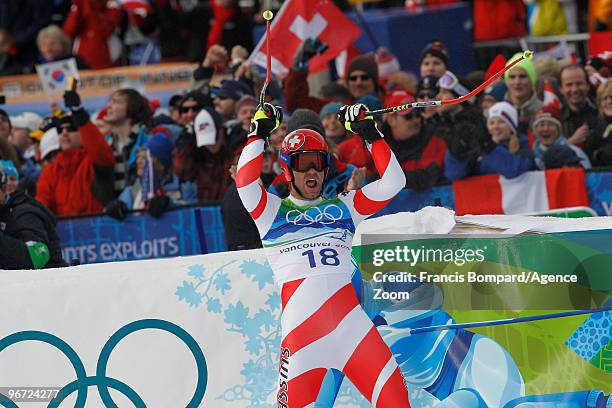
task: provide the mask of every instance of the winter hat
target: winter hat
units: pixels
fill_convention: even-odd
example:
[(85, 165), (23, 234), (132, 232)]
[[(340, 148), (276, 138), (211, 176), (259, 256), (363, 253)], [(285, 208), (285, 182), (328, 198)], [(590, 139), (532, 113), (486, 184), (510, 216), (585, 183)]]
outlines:
[(235, 106), (235, 112), (237, 113), (242, 107), (249, 106), (257, 107), (258, 103), (256, 99), (253, 96), (249, 95), (243, 95), (238, 101)]
[(366, 95), (356, 100), (355, 104), (363, 104), (367, 106), (370, 111), (375, 110), (382, 109), (383, 105), (379, 98), (373, 95)]
[(247, 95), (253, 95), (253, 91), (251, 87), (244, 82), (239, 80), (226, 80), (221, 83), (221, 86), (213, 91), (215, 97), (221, 97), (230, 98), (235, 100), (239, 100), (242, 96)]
[(199, 112), (194, 121), (194, 130), (196, 134), (196, 145), (199, 147), (216, 143), (218, 130), (219, 130), (222, 124), (222, 120), (219, 114), (209, 106), (205, 107)]
[(442, 42), (438, 40), (433, 40), (432, 42), (426, 45), (421, 54), (419, 65), (422, 63), (423, 59), (427, 56), (431, 56), (436, 57), (442, 60), (447, 70), (449, 66), (449, 61), (448, 50), (446, 46)]
[(492, 97), (497, 101), (503, 101), (503, 100), (508, 88), (505, 82), (501, 82), (497, 84), (486, 88), (484, 94)]
[(381, 78), (386, 78), (390, 75), (400, 70), (400, 66), (399, 62), (394, 54), (384, 47), (379, 47), (375, 54), (375, 58), (378, 68), (378, 73)]
[(310, 129), (315, 131), (324, 137), (325, 133), (324, 128), (318, 115), (313, 111), (309, 109), (296, 109), (287, 123), (287, 129), (286, 133), (288, 134), (298, 129)]
[(45, 159), (49, 154), (55, 151), (60, 150), (59, 136), (56, 127), (51, 127), (44, 133), (42, 137), (40, 142), (40, 146), (41, 160)]
[(180, 102), (180, 105), (190, 100), (194, 101), (199, 104), (197, 105), (204, 106), (208, 106), (212, 105), (212, 102), (208, 96), (208, 95), (198, 91), (190, 91), (184, 95)]
[(361, 55), (354, 58), (349, 64), (347, 70), (347, 76), (348, 78), (353, 71), (360, 70), (364, 72), (373, 80), (375, 85), (378, 86), (379, 75), (378, 71), (378, 67), (373, 54), (369, 53), (370, 54)]
[(6, 160), (0, 160), (0, 167), (2, 167), (4, 172), (7, 176), (12, 176), (18, 179), (19, 179), (19, 174), (15, 166), (12, 161)]
[(485, 75), (485, 80), (489, 79), (491, 77), (498, 72), (502, 70), (505, 66), (507, 61), (505, 57), (501, 54), (498, 54), (491, 63), (487, 69)]
[[(388, 108), (396, 106), (403, 105), (414, 102), (415, 100), (413, 96), (409, 93), (403, 90), (396, 90), (387, 95), (385, 99), (385, 108)], [(400, 112), (404, 114), (410, 112), (410, 110)]]
[(560, 111), (557, 107), (549, 105), (550, 106), (544, 106), (537, 111), (534, 117), (532, 125), (533, 129), (540, 123), (544, 121), (549, 121), (557, 125), (560, 131), (562, 130), (562, 116)]
[(143, 146), (143, 148), (148, 149), (151, 153), (152, 156), (156, 158), (164, 165), (166, 169), (170, 168), (172, 164), (172, 151), (174, 147), (174, 143), (167, 136), (162, 133), (157, 133), (152, 136)]
[(553, 145), (548, 148), (544, 154), (543, 158), (545, 169), (551, 169), (562, 168), (566, 166), (572, 166), (580, 164), (581, 160), (578, 156), (574, 150), (567, 145)]
[(512, 130), (517, 135), (518, 119), (518, 114), (516, 108), (507, 102), (503, 101), (495, 104), (489, 109), (487, 123), (493, 118), (497, 117), (502, 119)]
[[(535, 89), (536, 87), (537, 75), (531, 58), (526, 58), (514, 66), (513, 69), (517, 67), (525, 70), (530, 79), (532, 84), (532, 88)], [(522, 51), (513, 55), (513, 57), (509, 59), (505, 66), (507, 66), (523, 56)], [(505, 72), (504, 79), (507, 81), (510, 74), (511, 69)]]
[(10, 120), (12, 128), (22, 128), (27, 130), (30, 132), (35, 131), (39, 126), (42, 120), (41, 116), (35, 113), (31, 112), (24, 112), (16, 116), (10, 117)]
[(342, 106), (343, 105), (338, 102), (331, 102), (325, 105), (324, 105), (319, 114), (319, 118), (322, 120), (326, 117), (331, 114), (335, 114), (337, 115), (339, 111)]

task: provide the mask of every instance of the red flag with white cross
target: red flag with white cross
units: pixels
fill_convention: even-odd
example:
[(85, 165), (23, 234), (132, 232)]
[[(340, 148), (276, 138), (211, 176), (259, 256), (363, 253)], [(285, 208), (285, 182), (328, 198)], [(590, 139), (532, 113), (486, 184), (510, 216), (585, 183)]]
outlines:
[[(349, 47), (361, 34), (359, 27), (343, 14), (341, 10), (335, 6), (331, 0), (288, 0), (283, 5), (273, 20), (270, 33), (272, 64), (272, 72), (276, 75), (283, 76), (287, 74), (292, 64), (293, 58), (298, 48), (304, 40), (311, 38), (317, 38), (329, 47), (323, 54), (316, 56), (309, 61), (309, 72), (316, 72), (325, 68), (327, 63)], [(265, 36), (260, 41), (253, 52), (252, 57), (254, 62), (262, 67), (266, 67), (266, 51), (264, 46)]]

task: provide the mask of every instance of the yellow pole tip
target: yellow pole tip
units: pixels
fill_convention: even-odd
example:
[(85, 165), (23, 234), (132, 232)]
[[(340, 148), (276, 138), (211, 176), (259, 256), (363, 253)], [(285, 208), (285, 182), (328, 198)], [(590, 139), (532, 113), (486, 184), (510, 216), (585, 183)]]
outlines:
[(528, 59), (532, 57), (533, 56), (533, 52), (529, 50), (528, 50), (526, 51), (525, 51), (523, 55), (525, 59)]
[(268, 21), (272, 20), (273, 16), (273, 12), (269, 10), (265, 10), (263, 13), (263, 18)]

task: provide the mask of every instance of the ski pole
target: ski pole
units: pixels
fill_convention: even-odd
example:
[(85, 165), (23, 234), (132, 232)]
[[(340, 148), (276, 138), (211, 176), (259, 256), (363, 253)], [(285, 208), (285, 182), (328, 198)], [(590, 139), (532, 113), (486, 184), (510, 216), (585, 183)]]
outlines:
[(270, 42), (270, 22), (273, 18), (273, 14), (271, 10), (267, 10), (263, 12), (263, 17), (266, 21), (266, 75), (265, 80), (260, 93), (260, 106), (264, 107), (265, 97), (265, 93), (270, 80), (271, 72), (271, 65)]
[(568, 317), (572, 316), (602, 312), (604, 312), (612, 310), (612, 306), (602, 308), (562, 312), (532, 316), (531, 316), (485, 321), (480, 322), (462, 323), (423, 327), (411, 329), (409, 331), (410, 335), (428, 332), (450, 330), (468, 329), (469, 328), (493, 326), (519, 323), (535, 321), (548, 319)]
[(477, 87), (477, 88), (465, 95), (460, 97), (448, 100), (429, 101), (415, 102), (388, 108), (365, 112), (365, 115), (382, 114), (392, 112), (396, 112), (416, 108), (434, 107), (435, 106), (459, 104), (471, 98), (479, 93), (507, 71), (525, 59), (532, 57), (533, 53), (532, 51), (525, 51), (522, 56), (506, 66)]

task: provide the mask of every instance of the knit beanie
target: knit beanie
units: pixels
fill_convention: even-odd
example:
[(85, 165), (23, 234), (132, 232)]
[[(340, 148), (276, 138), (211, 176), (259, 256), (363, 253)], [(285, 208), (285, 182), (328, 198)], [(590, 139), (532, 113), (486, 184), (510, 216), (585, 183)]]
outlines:
[(339, 111), (342, 106), (343, 105), (337, 102), (331, 102), (323, 106), (319, 114), (319, 118), (322, 120), (326, 117), (331, 114), (338, 114)]
[(381, 78), (386, 78), (390, 75), (400, 70), (400, 65), (398, 60), (395, 55), (385, 48), (381, 47), (376, 51), (375, 58), (376, 62), (378, 66), (378, 73)]
[(250, 106), (257, 107), (258, 103), (256, 99), (253, 96), (249, 95), (243, 95), (236, 103), (235, 108), (235, 112), (238, 113), (241, 108), (245, 106)]
[(506, 84), (504, 83), (506, 82), (501, 82), (497, 84), (489, 87), (488, 87), (484, 90), (485, 95), (489, 95), (499, 102), (499, 101), (503, 101), (505, 95), (508, 89)]
[(14, 178), (19, 179), (19, 174), (14, 164), (9, 160), (0, 160), (0, 166), (3, 170), (6, 175), (16, 177)]
[[(536, 87), (537, 75), (531, 58), (527, 58), (516, 64), (513, 68), (508, 71), (506, 71), (503, 78), (507, 81), (511, 70), (517, 67), (524, 69), (530, 79), (532, 84), (532, 87), (535, 91)], [(523, 56), (524, 52), (520, 52), (515, 54), (510, 58), (506, 64), (506, 67), (512, 63)]]
[(325, 131), (320, 118), (315, 112), (309, 109), (296, 109), (291, 116), (287, 123), (287, 129), (286, 133), (288, 134), (298, 129), (308, 129), (313, 130), (319, 133), (320, 135), (325, 136)]
[(497, 117), (502, 119), (512, 130), (517, 135), (518, 119), (518, 114), (516, 108), (507, 102), (503, 101), (495, 104), (489, 109), (487, 122), (491, 121), (491, 119)]
[(378, 87), (379, 76), (377, 63), (373, 54), (369, 53), (370, 54), (361, 55), (354, 58), (349, 64), (347, 70), (347, 77), (349, 77), (353, 71), (360, 70), (366, 73), (373, 80), (375, 85)]
[(435, 40), (430, 43), (426, 45), (421, 54), (419, 65), (422, 63), (423, 59), (427, 56), (431, 56), (436, 57), (442, 60), (444, 64), (447, 69), (449, 68), (449, 59), (447, 47), (439, 40)]
[(549, 121), (553, 123), (558, 126), (560, 133), (562, 130), (562, 116), (560, 110), (556, 106), (548, 105), (549, 106), (544, 106), (538, 110), (534, 116), (532, 126), (534, 130), (538, 123), (545, 121)]
[(149, 150), (152, 156), (156, 158), (164, 165), (166, 169), (170, 169), (172, 165), (172, 151), (174, 147), (174, 143), (167, 136), (162, 133), (157, 133), (150, 138), (143, 146), (145, 148)]

